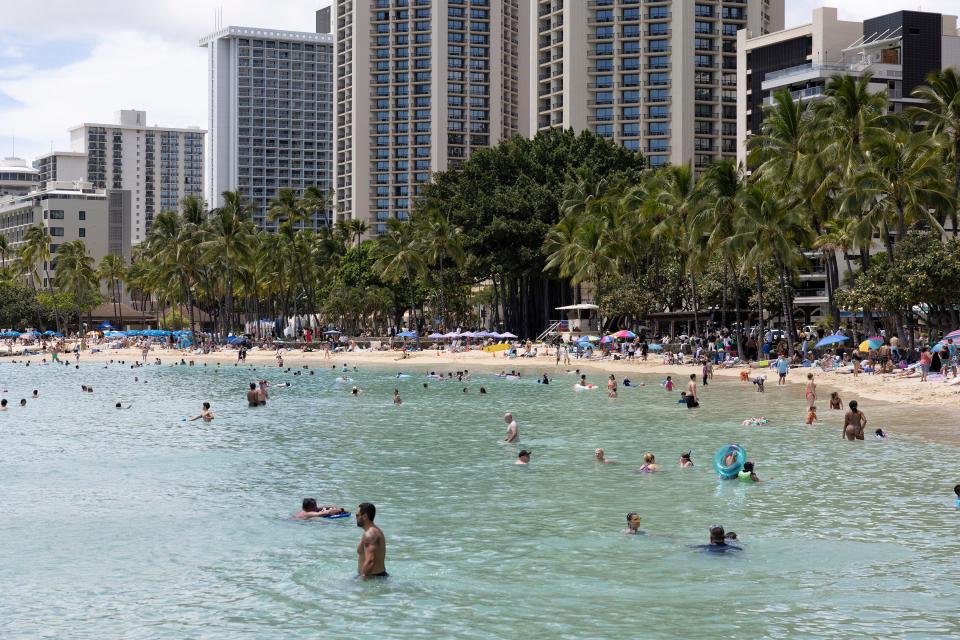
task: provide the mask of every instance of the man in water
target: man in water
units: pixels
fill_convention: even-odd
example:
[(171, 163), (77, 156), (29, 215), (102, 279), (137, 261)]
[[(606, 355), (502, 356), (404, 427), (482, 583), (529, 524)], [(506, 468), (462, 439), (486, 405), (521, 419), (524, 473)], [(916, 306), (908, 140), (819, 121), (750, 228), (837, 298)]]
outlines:
[(192, 417), (187, 421), (195, 421), (202, 418), (204, 422), (208, 422), (212, 421), (215, 417), (211, 410), (211, 406), (209, 402), (203, 402), (201, 412), (197, 415)]
[(504, 421), (507, 425), (507, 435), (503, 442), (511, 443), (519, 442), (519, 430), (517, 422), (515, 421), (512, 413), (508, 412), (504, 414)]
[(696, 374), (694, 373), (690, 375), (687, 387), (686, 398), (687, 408), (695, 408), (699, 406), (697, 391)]
[(376, 509), (372, 503), (363, 502), (358, 506), (356, 514), (356, 524), (364, 530), (357, 548), (358, 558), (358, 573), (361, 578), (385, 577), (389, 576), (385, 569), (386, 541), (382, 530), (374, 524)]
[(646, 533), (640, 529), (641, 519), (637, 512), (631, 512), (626, 515), (626, 518), (628, 527), (624, 531), (625, 534), (630, 535), (642, 535)]
[(844, 423), (842, 431), (842, 437), (844, 437), (849, 441), (860, 440), (864, 440), (864, 431), (867, 421), (864, 413), (858, 410), (858, 404), (856, 400), (852, 400), (849, 404), (850, 410), (845, 414)]
[(248, 402), (248, 407), (255, 407), (260, 406), (259, 394), (257, 390), (257, 384), (254, 382), (249, 383), (249, 388), (246, 394), (246, 398)]
[(521, 450), (518, 455), (518, 458), (515, 463), (517, 465), (527, 465), (529, 464), (531, 452), (525, 450)]
[[(703, 545), (697, 545), (693, 548), (698, 548), (708, 552), (721, 553), (743, 550), (739, 546), (727, 544), (727, 535), (721, 525), (716, 525), (710, 528), (710, 540), (709, 544)], [(736, 537), (731, 533), (730, 539), (736, 539)]]
[(298, 513), (294, 514), (293, 518), (298, 519), (307, 519), (334, 515), (347, 512), (343, 509), (332, 505), (325, 505), (319, 506), (314, 498), (304, 498), (302, 502), (302, 509)]

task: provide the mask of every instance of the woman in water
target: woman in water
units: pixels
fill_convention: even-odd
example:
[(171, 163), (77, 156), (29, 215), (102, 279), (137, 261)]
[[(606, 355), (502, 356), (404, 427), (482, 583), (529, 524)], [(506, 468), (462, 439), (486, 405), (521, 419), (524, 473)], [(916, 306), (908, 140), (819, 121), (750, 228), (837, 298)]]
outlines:
[(805, 394), (808, 404), (808, 408), (812, 408), (814, 405), (817, 397), (816, 392), (816, 386), (813, 373), (808, 373)]
[(654, 454), (650, 452), (646, 452), (644, 455), (644, 463), (637, 471), (637, 473), (651, 473), (660, 471), (661, 469), (660, 465), (656, 464)]
[(860, 440), (864, 440), (864, 431), (867, 421), (864, 413), (858, 410), (858, 402), (854, 400), (849, 402), (849, 410), (845, 415), (844, 423), (842, 431), (842, 437), (844, 437), (849, 441)]
[(833, 391), (835, 392), (831, 392), (830, 401), (830, 410), (842, 410), (842, 401), (837, 391)]
[(595, 462), (602, 464), (612, 464), (616, 462), (616, 461), (605, 458), (605, 451), (601, 448), (595, 448)]
[(679, 460), (679, 466), (682, 468), (690, 468), (694, 466), (694, 463), (692, 462), (691, 455), (692, 452), (688, 451), (689, 452), (682, 453)]
[(759, 478), (754, 471), (754, 464), (751, 460), (744, 463), (742, 470), (738, 473), (737, 478), (743, 482), (760, 482)]
[(614, 374), (610, 374), (607, 384), (608, 393), (608, 397), (613, 398), (617, 398), (617, 383)]

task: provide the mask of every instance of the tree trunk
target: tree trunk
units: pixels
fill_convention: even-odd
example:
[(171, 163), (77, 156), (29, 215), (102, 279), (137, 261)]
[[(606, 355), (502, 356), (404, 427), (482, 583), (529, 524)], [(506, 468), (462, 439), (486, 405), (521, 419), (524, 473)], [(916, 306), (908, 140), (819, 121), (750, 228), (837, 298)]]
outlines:
[(695, 277), (691, 267), (691, 271), (689, 275), (691, 291), (691, 299), (693, 315), (693, 332), (695, 335), (699, 335), (699, 318), (697, 294)]
[(792, 307), (785, 266), (781, 264), (778, 267), (781, 290), (781, 307), (784, 318), (788, 349), (788, 356), (792, 356), (793, 352), (794, 325), (792, 311)]
[(762, 344), (765, 333), (765, 325), (763, 305), (763, 287), (760, 267), (757, 265), (756, 270), (757, 283), (758, 287), (757, 291), (758, 295), (758, 324), (759, 330), (758, 343)]
[(724, 261), (722, 288), (721, 313), (721, 320), (720, 324), (722, 328), (727, 326), (727, 301), (728, 279), (729, 271), (728, 264)]

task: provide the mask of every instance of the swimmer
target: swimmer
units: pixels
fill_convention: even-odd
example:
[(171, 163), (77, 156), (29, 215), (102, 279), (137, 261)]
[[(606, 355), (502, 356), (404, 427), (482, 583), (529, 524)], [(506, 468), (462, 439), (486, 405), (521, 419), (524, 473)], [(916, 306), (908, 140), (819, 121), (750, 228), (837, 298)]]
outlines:
[(7, 408), (8, 402), (4, 397), (4, 399), (0, 400), (0, 411), (7, 411), (8, 407)]
[(486, 394), (487, 394), (485, 387), (481, 386), (479, 392), (481, 395)]
[(760, 482), (759, 478), (754, 471), (754, 464), (752, 461), (748, 461), (743, 464), (742, 470), (738, 473), (737, 478), (743, 482)]
[(210, 409), (211, 407), (210, 402), (203, 402), (202, 407), (201, 413), (188, 419), (188, 421), (195, 421), (201, 419), (205, 422), (209, 422), (213, 420), (215, 416)]
[(805, 392), (805, 396), (809, 406), (812, 410), (817, 397), (816, 390), (816, 384), (814, 381), (814, 377), (813, 373), (807, 373), (807, 380)]
[(24, 397), (24, 399), (21, 399), (19, 404), (20, 404), (21, 407), (25, 407), (27, 405), (27, 401)]
[(595, 448), (595, 462), (602, 464), (615, 464), (616, 460), (606, 459), (604, 449), (600, 448)]
[(679, 466), (682, 468), (690, 468), (694, 466), (691, 457), (691, 451), (687, 451), (689, 452), (682, 453), (679, 460)]
[(82, 392), (86, 392), (88, 387), (86, 386), (88, 385), (81, 385), (81, 388)]
[(835, 392), (831, 392), (830, 401), (830, 410), (842, 410), (842, 401), (840, 397), (838, 392), (834, 391)]
[(358, 556), (358, 573), (360, 578), (366, 579), (370, 578), (389, 577), (385, 569), (386, 543), (385, 537), (381, 529), (374, 524), (376, 509), (372, 503), (363, 502), (358, 506), (356, 514), (356, 524), (364, 530), (357, 548)]
[(258, 386), (258, 399), (261, 406), (265, 406), (269, 397), (269, 383), (265, 380), (260, 380)]
[(346, 513), (345, 509), (331, 505), (325, 505), (319, 506), (314, 498), (304, 498), (302, 502), (302, 509), (292, 517), (296, 519), (308, 519)]
[(687, 393), (686, 400), (688, 409), (697, 408), (699, 405), (697, 391), (696, 374), (694, 373), (690, 375), (687, 387)]
[(428, 383), (423, 383), (422, 386), (424, 389), (428, 389)]
[(36, 400), (39, 396), (39, 393), (37, 389), (34, 389), (32, 392), (32, 399)]
[(887, 439), (887, 435), (881, 428), (877, 428), (875, 432), (875, 439), (879, 440), (883, 440)]
[(514, 415), (510, 412), (504, 413), (504, 421), (507, 425), (507, 434), (504, 440), (507, 443), (514, 443), (519, 441), (519, 428), (517, 423), (514, 419)]
[(87, 392), (89, 393), (93, 393), (94, 390), (92, 386), (88, 386), (87, 388)]
[(246, 396), (248, 403), (248, 407), (257, 407), (261, 405), (258, 392), (256, 383), (253, 382), (249, 383), (249, 388), (246, 394)]
[(720, 553), (732, 551), (739, 551), (743, 549), (738, 546), (727, 544), (726, 534), (723, 527), (719, 525), (715, 525), (710, 528), (710, 540), (708, 545), (697, 545), (693, 548), (698, 548), (710, 552), (718, 552)]
[(362, 395), (362, 391), (359, 387), (355, 386), (354, 386), (351, 391), (351, 395), (354, 396), (359, 396), (361, 393)]
[(663, 470), (657, 463), (656, 465), (654, 453), (649, 452), (644, 453), (644, 464), (635, 471), (638, 473), (653, 473)]
[(631, 512), (626, 515), (627, 525), (627, 529), (625, 529), (623, 533), (630, 535), (643, 535), (646, 533), (640, 529), (641, 518), (637, 512)]
[(463, 387), (462, 392), (464, 394), (468, 394), (468, 389), (467, 387)]
[(608, 380), (607, 385), (608, 393), (608, 397), (613, 398), (617, 398), (617, 383), (614, 374), (610, 374)]
[(845, 415), (841, 436), (849, 441), (860, 440), (864, 440), (864, 429), (867, 423), (866, 415), (863, 412), (858, 410), (858, 404), (855, 399), (848, 404), (850, 409)]
[(960, 509), (960, 484), (957, 485), (955, 485), (954, 490), (956, 497), (956, 501), (955, 506)]
[(541, 381), (543, 385), (544, 384), (549, 384), (550, 382), (547, 373), (544, 373)]
[(816, 406), (810, 406), (806, 418), (806, 424), (811, 425), (818, 420), (816, 413)]
[(393, 404), (397, 406), (398, 406), (402, 404), (402, 400), (400, 396), (399, 391), (398, 389), (394, 389), (393, 396)]
[(128, 405), (127, 406), (123, 406), (121, 402), (117, 402), (115, 405), (116, 410), (117, 409), (128, 409), (132, 408), (132, 403), (128, 403)]
[(664, 387), (667, 392), (672, 392), (674, 388), (674, 385), (672, 380), (672, 376), (668, 375), (664, 383)]
[(530, 460), (531, 452), (526, 450), (521, 450), (518, 455), (518, 457), (514, 464), (518, 465), (528, 465)]

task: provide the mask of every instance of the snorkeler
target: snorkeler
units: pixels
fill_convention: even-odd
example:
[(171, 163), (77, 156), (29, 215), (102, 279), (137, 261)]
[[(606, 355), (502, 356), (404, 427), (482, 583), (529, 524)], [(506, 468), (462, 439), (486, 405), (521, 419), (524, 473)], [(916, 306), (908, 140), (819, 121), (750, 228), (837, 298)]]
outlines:
[(691, 451), (687, 451), (689, 452), (682, 453), (679, 460), (679, 466), (682, 468), (690, 468), (694, 466), (691, 457)]

